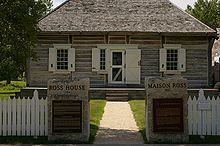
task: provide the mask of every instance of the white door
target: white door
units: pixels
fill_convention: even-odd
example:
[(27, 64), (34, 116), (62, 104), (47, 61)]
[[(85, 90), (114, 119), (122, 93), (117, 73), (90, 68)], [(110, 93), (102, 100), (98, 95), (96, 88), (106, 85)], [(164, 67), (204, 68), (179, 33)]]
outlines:
[(124, 83), (124, 51), (122, 50), (112, 50), (111, 53), (111, 67), (110, 65), (111, 69), (111, 83), (120, 83), (118, 84)]
[(139, 49), (127, 49), (126, 52), (126, 60), (125, 58), (126, 62), (126, 84), (140, 84), (141, 70), (140, 62), (141, 60), (141, 50)]

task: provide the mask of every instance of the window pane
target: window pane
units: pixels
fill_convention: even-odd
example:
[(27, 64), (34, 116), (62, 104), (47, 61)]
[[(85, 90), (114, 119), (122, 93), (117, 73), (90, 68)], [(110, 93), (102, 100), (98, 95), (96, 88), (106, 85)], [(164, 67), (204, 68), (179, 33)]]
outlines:
[(113, 52), (112, 56), (113, 58), (112, 57), (113, 63), (112, 65), (122, 65), (122, 52)]
[(178, 50), (176, 49), (167, 49), (167, 70), (178, 70)]
[(105, 56), (105, 52), (106, 54), (105, 49), (100, 49), (100, 70), (105, 70), (105, 58), (106, 60)]
[(57, 52), (57, 70), (68, 70), (68, 49), (58, 49)]

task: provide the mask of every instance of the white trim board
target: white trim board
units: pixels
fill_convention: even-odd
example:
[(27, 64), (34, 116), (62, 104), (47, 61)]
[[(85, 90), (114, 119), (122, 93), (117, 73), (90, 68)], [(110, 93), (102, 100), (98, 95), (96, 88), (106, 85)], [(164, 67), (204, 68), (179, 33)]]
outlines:
[(96, 48), (100, 48), (113, 49), (125, 49), (134, 48), (138, 48), (138, 45), (128, 44), (101, 44), (96, 46), (98, 47)]

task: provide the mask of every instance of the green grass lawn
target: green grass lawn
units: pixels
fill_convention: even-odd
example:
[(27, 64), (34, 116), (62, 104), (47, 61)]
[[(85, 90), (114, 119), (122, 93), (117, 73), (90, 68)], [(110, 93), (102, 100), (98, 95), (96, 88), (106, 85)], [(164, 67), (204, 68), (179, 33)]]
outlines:
[[(88, 142), (85, 143), (93, 143), (97, 131), (100, 123), (100, 121), (104, 112), (104, 109), (106, 102), (105, 100), (90, 100), (90, 138)], [(0, 137), (0, 144), (68, 144), (79, 143), (81, 142), (73, 141), (48, 141), (46, 136), (42, 137), (37, 137), (39, 138), (35, 139), (32, 137), (14, 137), (10, 136), (8, 137)]]
[(129, 101), (130, 106), (134, 116), (136, 122), (139, 129), (139, 131), (142, 135), (145, 142), (146, 143), (147, 141), (146, 140), (145, 125), (145, 100), (133, 100)]
[(94, 141), (96, 133), (100, 124), (100, 121), (104, 112), (104, 109), (106, 102), (105, 100), (90, 100), (90, 130), (91, 128), (90, 132), (90, 136), (89, 143), (92, 143)]
[[(135, 120), (143, 137), (145, 141), (145, 143), (147, 143), (145, 131), (145, 100), (132, 100), (130, 101), (129, 102), (129, 103), (131, 107), (132, 111), (134, 115)], [(220, 142), (220, 136), (205, 136), (204, 139), (201, 139), (200, 136), (191, 136), (189, 137), (190, 139), (189, 143), (194, 144), (204, 144), (202, 143), (211, 144), (219, 144)]]
[(7, 97), (16, 95), (13, 93), (17, 92), (20, 92), (20, 89), (26, 86), (26, 82), (22, 81), (12, 81), (11, 84), (6, 84), (6, 81), (1, 81), (0, 84), (0, 97), (5, 97), (3, 96)]

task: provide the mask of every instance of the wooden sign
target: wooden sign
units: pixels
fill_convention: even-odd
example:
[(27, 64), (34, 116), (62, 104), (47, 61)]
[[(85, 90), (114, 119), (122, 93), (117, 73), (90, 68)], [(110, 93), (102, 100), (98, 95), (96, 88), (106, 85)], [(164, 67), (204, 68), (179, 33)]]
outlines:
[(153, 99), (153, 131), (156, 132), (166, 132), (168, 133), (183, 132), (183, 100), (181, 99), (176, 99), (172, 98), (174, 99)]
[(82, 101), (64, 100), (54, 100), (52, 103), (52, 108), (53, 108), (52, 112), (53, 116), (52, 123), (52, 129), (53, 133), (81, 133), (82, 131)]

